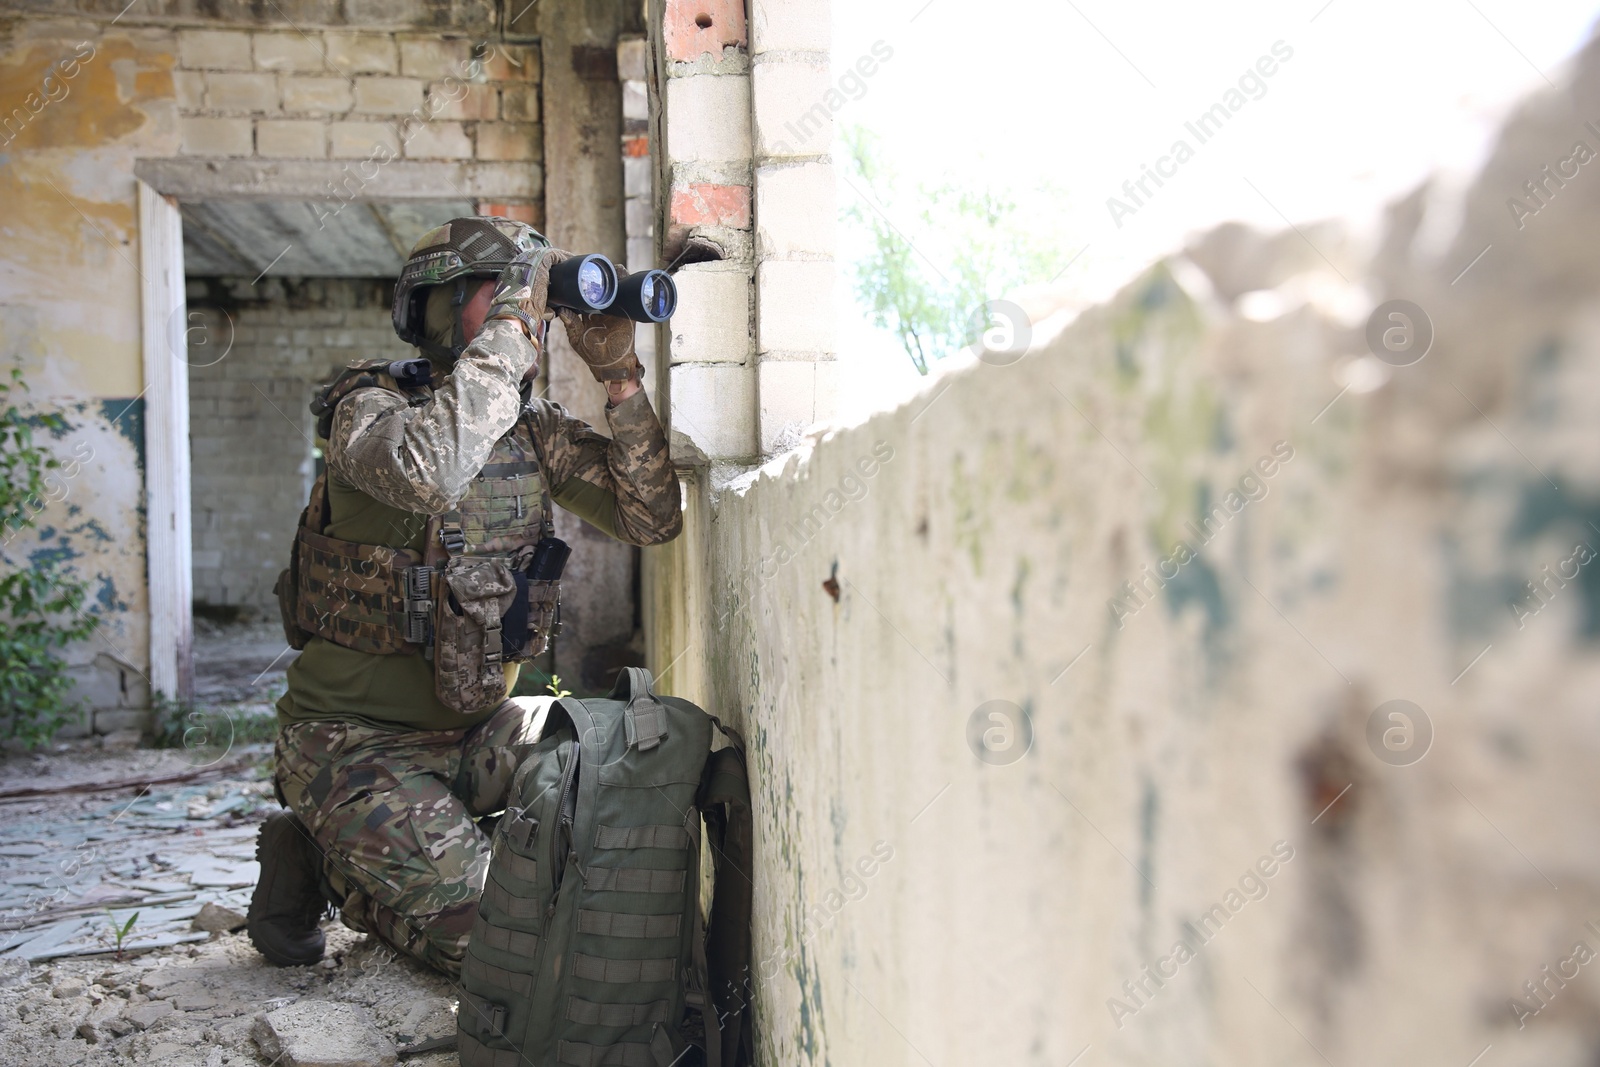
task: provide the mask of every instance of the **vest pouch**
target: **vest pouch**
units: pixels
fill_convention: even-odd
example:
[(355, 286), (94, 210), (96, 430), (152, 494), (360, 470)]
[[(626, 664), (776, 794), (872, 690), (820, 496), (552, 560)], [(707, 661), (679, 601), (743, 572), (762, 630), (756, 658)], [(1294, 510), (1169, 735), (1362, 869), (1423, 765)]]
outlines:
[(546, 580), (530, 579), (527, 584), (529, 657), (540, 655), (548, 648), (550, 638), (558, 632), (560, 580)]
[(501, 619), (517, 594), (517, 585), (510, 561), (501, 558), (462, 556), (449, 560), (443, 567), (444, 589), (435, 598), (434, 666), (437, 698), (453, 710), (467, 714), (489, 709), (503, 701), (506, 689)]
[(309, 635), (296, 624), (297, 613), (296, 598), (298, 582), (295, 572), (294, 559), (291, 556), (291, 567), (282, 570), (272, 590), (279, 601), (281, 621), (286, 642), (293, 650), (302, 650), (308, 642)]

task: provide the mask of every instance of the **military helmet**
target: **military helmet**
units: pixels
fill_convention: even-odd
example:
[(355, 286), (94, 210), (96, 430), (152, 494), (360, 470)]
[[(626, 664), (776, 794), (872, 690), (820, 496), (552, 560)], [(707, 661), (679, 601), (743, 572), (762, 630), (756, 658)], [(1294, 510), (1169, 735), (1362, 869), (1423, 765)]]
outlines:
[[(426, 233), (412, 248), (396, 284), (392, 312), (393, 325), (401, 340), (437, 356), (455, 358), (466, 345), (460, 329), (460, 308), (465, 298), (466, 278), (496, 278), (517, 254), (550, 245), (547, 239), (529, 225), (501, 216), (458, 217)], [(431, 287), (457, 281), (455, 304), (457, 330), (454, 345), (447, 347), (433, 343), (425, 336), (424, 325), (427, 300)]]

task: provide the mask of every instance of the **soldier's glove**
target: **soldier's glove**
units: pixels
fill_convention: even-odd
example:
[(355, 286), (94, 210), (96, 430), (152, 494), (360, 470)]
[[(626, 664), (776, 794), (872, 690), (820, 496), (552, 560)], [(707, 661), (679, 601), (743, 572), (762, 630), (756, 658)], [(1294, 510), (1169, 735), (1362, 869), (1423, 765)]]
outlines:
[(507, 319), (521, 323), (530, 339), (536, 338), (540, 326), (548, 314), (547, 304), (549, 273), (554, 265), (570, 257), (570, 253), (555, 248), (537, 248), (520, 253), (505, 267), (498, 278), (486, 320)]
[(635, 323), (630, 318), (602, 313), (582, 313), (566, 308), (559, 308), (558, 313), (565, 327), (572, 347), (588, 366), (597, 381), (604, 383), (640, 379), (643, 369), (634, 351)]

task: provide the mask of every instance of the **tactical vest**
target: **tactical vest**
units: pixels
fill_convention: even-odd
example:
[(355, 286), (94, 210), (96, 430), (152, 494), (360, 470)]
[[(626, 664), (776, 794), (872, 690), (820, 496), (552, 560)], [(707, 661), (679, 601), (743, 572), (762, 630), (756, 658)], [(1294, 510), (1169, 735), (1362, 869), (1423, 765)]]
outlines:
[[(289, 565), (276, 584), (287, 642), (298, 650), (314, 635), (354, 650), (381, 655), (422, 653), (433, 661), (437, 697), (451, 709), (468, 714), (495, 706), (505, 696), (504, 664), (539, 656), (559, 629), (559, 578), (568, 550), (553, 534), (552, 503), (531, 418), (527, 410), (501, 439), (454, 509), (426, 520), (423, 551), (341, 540), (324, 534), (330, 519), (326, 471), (316, 479), (296, 532)], [(384, 388), (403, 394), (414, 407), (431, 398), (426, 360), (370, 360), (353, 364), (311, 402), (321, 438), (327, 439), (337, 404), (361, 388)]]

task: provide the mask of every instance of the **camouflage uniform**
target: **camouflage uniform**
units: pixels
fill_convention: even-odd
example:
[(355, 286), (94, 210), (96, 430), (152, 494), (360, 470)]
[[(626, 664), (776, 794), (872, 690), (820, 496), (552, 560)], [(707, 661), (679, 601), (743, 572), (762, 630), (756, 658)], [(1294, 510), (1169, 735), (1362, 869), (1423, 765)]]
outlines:
[[(488, 863), (487, 838), (476, 820), (503, 809), (511, 775), (535, 737), (534, 714), (540, 702), (521, 697), (474, 716), (449, 711), (434, 698), (429, 663), (420, 655), (374, 655), (313, 638), (289, 672), (289, 691), (281, 702), (275, 776), (284, 802), (300, 817), (324, 855), (324, 875), (347, 923), (453, 976), (458, 975)], [(640, 546), (671, 540), (681, 525), (679, 492), (662, 429), (642, 390), (608, 410), (609, 439), (547, 400), (523, 400), (520, 381), (538, 353), (516, 322), (490, 320), (426, 401), (413, 407), (402, 394), (383, 388), (359, 388), (337, 407), (325, 452), (330, 476), (331, 530), (343, 523), (341, 538), (419, 548), (425, 517), (452, 509), (486, 462), (527, 434), (526, 409), (548, 465), (543, 474), (554, 500), (612, 536)], [(366, 536), (348, 532), (365, 521)], [(536, 506), (526, 521), (538, 523)]]

